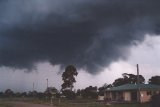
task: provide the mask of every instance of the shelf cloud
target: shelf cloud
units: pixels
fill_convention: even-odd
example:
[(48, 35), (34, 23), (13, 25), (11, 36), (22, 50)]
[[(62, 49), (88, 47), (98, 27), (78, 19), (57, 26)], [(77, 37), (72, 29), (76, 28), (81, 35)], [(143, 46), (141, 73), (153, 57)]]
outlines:
[(15, 0), (1, 0), (0, 3), (0, 66), (4, 66), (13, 68), (22, 69), (24, 68), (30, 70), (34, 69), (36, 67), (36, 63), (40, 62), (47, 61), (54, 65), (59, 64), (63, 66), (70, 64), (74, 64), (77, 68), (81, 68), (91, 73), (98, 73), (102, 68), (109, 66), (113, 62), (120, 60), (125, 60), (129, 55), (129, 48), (134, 45), (138, 43), (143, 41), (146, 34), (155, 35), (160, 34), (160, 12), (159, 14), (160, 6), (159, 7), (160, 1), (156, 0), (152, 1), (148, 0), (134, 0), (132, 1), (126, 0), (66, 0)]

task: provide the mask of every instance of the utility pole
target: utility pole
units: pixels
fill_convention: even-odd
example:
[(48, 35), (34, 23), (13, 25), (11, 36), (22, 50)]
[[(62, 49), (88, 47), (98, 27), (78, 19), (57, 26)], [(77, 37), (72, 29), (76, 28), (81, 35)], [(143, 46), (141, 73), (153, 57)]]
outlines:
[(33, 93), (32, 91), (33, 98), (35, 96), (34, 89), (34, 81), (33, 84)]
[(34, 81), (33, 83), (33, 93), (34, 91)]
[(139, 73), (139, 67), (137, 63), (137, 85), (138, 89), (137, 96), (137, 101), (140, 102), (141, 102), (140, 96), (141, 98), (140, 91), (140, 86)]
[(48, 88), (48, 78), (46, 79), (47, 81), (47, 90)]

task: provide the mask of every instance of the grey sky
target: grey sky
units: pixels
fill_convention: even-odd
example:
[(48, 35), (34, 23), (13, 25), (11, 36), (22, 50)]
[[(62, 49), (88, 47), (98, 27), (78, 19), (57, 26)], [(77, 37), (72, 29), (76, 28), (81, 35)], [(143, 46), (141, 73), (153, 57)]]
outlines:
[(48, 61), (53, 65), (59, 65), (65, 66), (69, 64), (75, 64), (77, 68), (81, 69), (82, 68), (88, 71), (88, 72), (96, 74), (98, 71), (102, 71), (105, 67), (110, 65), (112, 62), (116, 62), (120, 59), (125, 60), (128, 56), (128, 51), (131, 46), (136, 44), (136, 42), (142, 42), (145, 34), (159, 34), (160, 17), (159, 10), (160, 9), (158, 0), (152, 2), (149, 0), (133, 0), (135, 1), (121, 0), (122, 1), (116, 0), (112, 1), (108, 0), (80, 0), (76, 1), (72, 0), (67, 1), (63, 0), (13, 0), (15, 1), (7, 0), (2, 0), (0, 3), (0, 29), (0, 66), (4, 66), (22, 69), (25, 68), (29, 71), (35, 69), (36, 63)]

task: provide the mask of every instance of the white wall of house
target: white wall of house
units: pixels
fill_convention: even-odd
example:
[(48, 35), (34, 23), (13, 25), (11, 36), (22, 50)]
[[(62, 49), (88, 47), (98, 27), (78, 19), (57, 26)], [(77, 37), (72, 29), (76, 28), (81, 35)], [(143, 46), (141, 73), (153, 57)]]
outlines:
[[(107, 91), (106, 93), (105, 91), (104, 97), (105, 99), (116, 100), (130, 101), (134, 100), (132, 94), (133, 96), (133, 91), (122, 91), (122, 93), (121, 93), (117, 91)], [(140, 93), (140, 99), (141, 103), (149, 102), (151, 100), (151, 96), (157, 93), (160, 93), (160, 90), (154, 90), (156, 91), (148, 90), (141, 90)], [(122, 98), (121, 96), (122, 94)]]
[(142, 103), (150, 101), (152, 95), (146, 93), (149, 91), (140, 91), (140, 96), (141, 94), (140, 98)]
[(131, 101), (131, 92), (127, 91), (125, 91), (123, 95), (124, 95), (124, 100), (127, 101)]

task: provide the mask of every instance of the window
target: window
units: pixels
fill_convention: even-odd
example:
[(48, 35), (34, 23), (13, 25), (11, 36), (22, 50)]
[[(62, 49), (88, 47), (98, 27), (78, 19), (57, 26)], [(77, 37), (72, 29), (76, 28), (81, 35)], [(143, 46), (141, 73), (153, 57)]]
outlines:
[(153, 94), (152, 93), (151, 91), (147, 91), (147, 94), (148, 96)]

